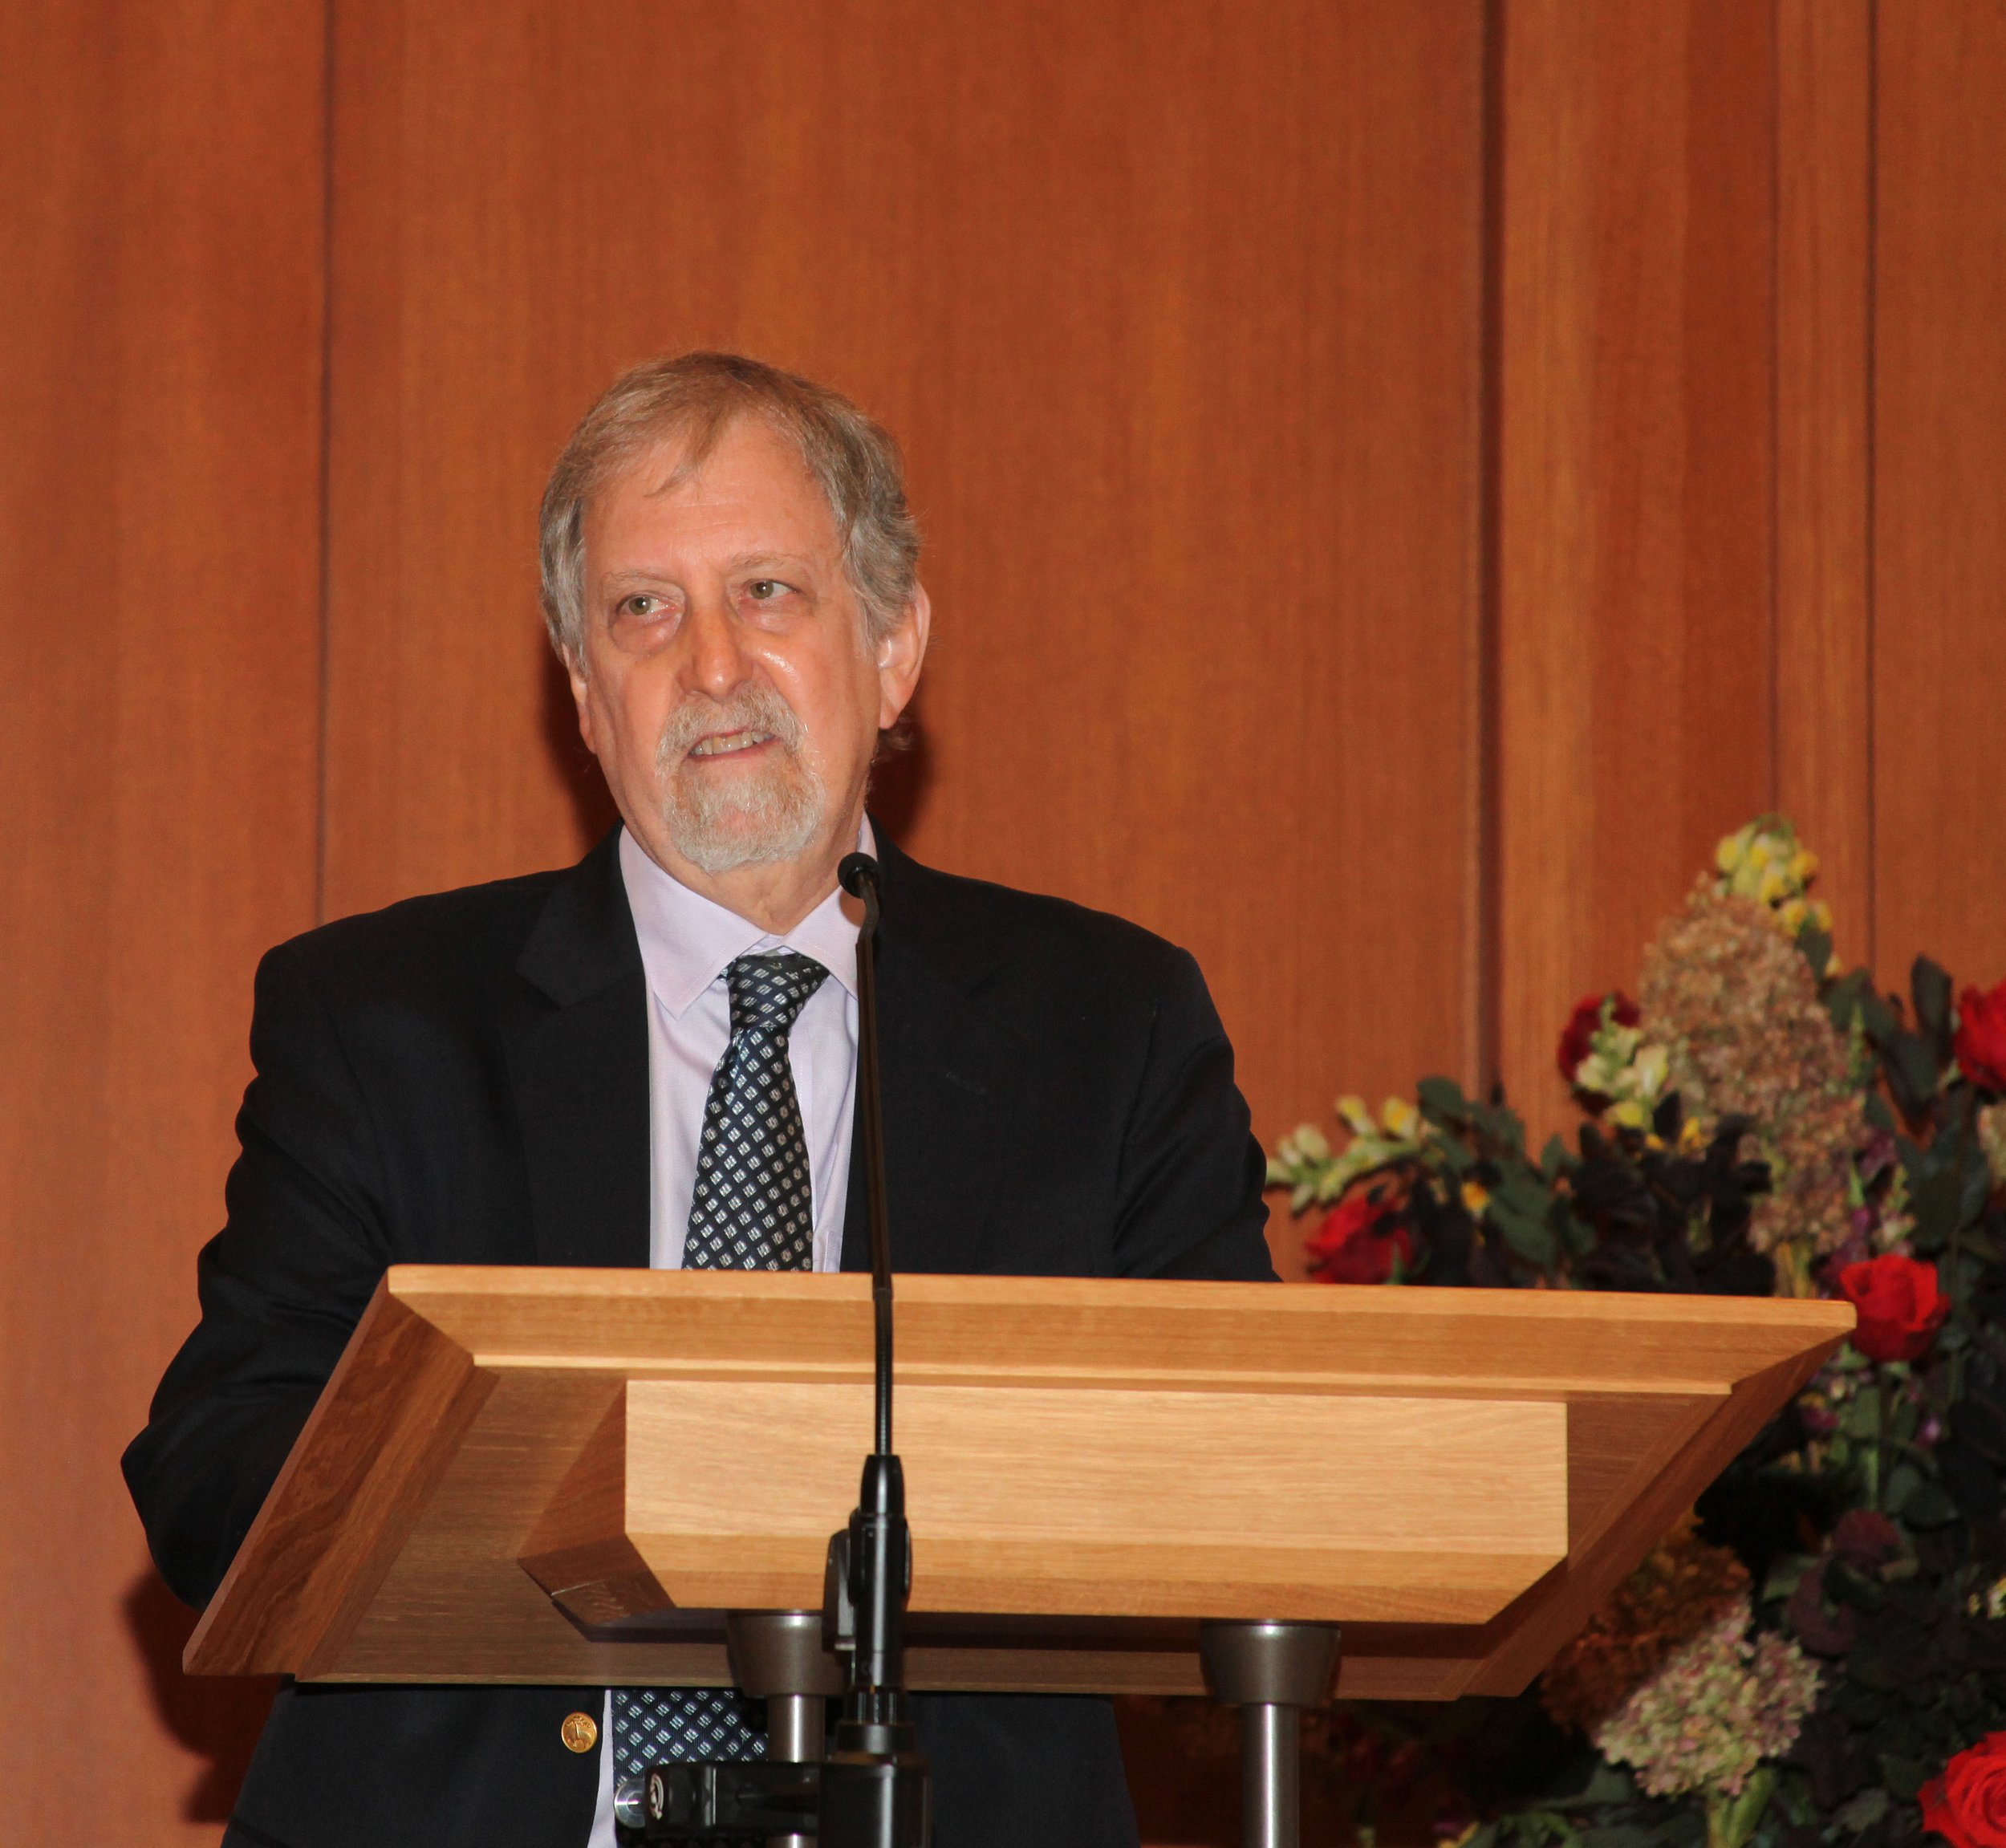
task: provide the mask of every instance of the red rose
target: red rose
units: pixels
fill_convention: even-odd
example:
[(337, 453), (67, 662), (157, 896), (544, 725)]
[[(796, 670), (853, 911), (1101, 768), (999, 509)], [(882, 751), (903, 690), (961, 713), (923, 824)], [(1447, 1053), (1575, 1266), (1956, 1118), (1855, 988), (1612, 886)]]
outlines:
[(1948, 1313), (1949, 1302), (1940, 1293), (1935, 1265), (1892, 1253), (1843, 1266), (1837, 1276), (1838, 1293), (1855, 1306), (1859, 1320), (1850, 1340), (1863, 1355), (1875, 1361), (1914, 1360), (1928, 1347)]
[(1996, 1732), (1951, 1759), (1941, 1775), (1923, 1785), (1919, 1794), (1923, 1828), (1943, 1836), (1956, 1848), (2006, 1848), (2006, 1732)]
[(1399, 1206), (1392, 1201), (1375, 1194), (1352, 1193), (1339, 1201), (1325, 1217), (1318, 1231), (1306, 1241), (1305, 1250), (1311, 1274), (1321, 1281), (1332, 1283), (1374, 1285), (1385, 1283), (1393, 1275), (1396, 1258), (1403, 1270), (1412, 1264), (1413, 1251), (1411, 1234), (1400, 1220)]
[(1580, 1065), (1592, 1052), (1592, 1038), (1601, 1028), (1604, 1001), (1613, 1001), (1613, 1020), (1618, 1025), (1635, 1027), (1641, 1017), (1638, 1005), (1619, 991), (1585, 996), (1575, 1005), (1557, 1046), (1557, 1062), (1562, 1078), (1572, 1086)]
[(1967, 987), (1959, 999), (1959, 1026), (1953, 1042), (1957, 1064), (1973, 1084), (1992, 1091), (2006, 1091), (2006, 981), (1984, 994), (1974, 987)]

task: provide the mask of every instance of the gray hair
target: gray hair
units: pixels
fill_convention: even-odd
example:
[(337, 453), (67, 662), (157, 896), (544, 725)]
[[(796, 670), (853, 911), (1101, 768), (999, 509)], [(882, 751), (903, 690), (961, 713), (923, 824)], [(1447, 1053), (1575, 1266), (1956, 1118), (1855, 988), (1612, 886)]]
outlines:
[(889, 433), (831, 388), (733, 353), (697, 351), (647, 361), (621, 374), (586, 414), (552, 468), (540, 514), (541, 601), (552, 645), (582, 667), (585, 626), (583, 516), (591, 495), (634, 456), (668, 437), (684, 439), (680, 473), (700, 465), (729, 424), (742, 416), (757, 416), (796, 445), (805, 467), (826, 498), (839, 538), (845, 573), (864, 611), (867, 638), (874, 646), (895, 628), (916, 593), (920, 533), (906, 503), (899, 450)]

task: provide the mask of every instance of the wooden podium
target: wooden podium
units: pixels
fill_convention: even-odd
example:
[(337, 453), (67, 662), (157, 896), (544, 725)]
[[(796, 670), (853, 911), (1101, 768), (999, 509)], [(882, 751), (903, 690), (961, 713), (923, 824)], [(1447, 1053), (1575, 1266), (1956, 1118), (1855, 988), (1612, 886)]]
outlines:
[[(1846, 1304), (1732, 1298), (912, 1275), (897, 1279), (897, 1418), (916, 1553), (908, 1673), (916, 1689), (1202, 1693), (1200, 1623), (1224, 1619), (1342, 1625), (1342, 1696), (1435, 1700), (1518, 1691), (1853, 1326)], [(818, 1610), (826, 1541), (848, 1518), (871, 1432), (871, 1310), (863, 1275), (404, 1266), (389, 1271), (185, 1654), (191, 1673), (284, 1673), (331, 1681), (727, 1684), (726, 1613)]]

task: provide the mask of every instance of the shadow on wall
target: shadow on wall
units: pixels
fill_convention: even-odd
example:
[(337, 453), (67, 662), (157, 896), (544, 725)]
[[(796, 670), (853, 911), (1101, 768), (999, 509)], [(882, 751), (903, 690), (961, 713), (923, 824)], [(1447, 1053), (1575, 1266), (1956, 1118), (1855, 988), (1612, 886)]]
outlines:
[[(542, 648), (544, 663), (542, 731), (552, 762), (571, 800), (579, 833), (579, 852), (598, 840), (618, 817), (595, 759), (579, 737), (575, 709), (566, 673), (555, 656)], [(898, 745), (881, 756), (874, 773), (870, 806), (895, 843), (905, 846), (921, 810), (932, 775), (932, 755), (922, 714), (923, 695), (914, 701)]]
[(196, 1779), (183, 1802), (182, 1814), (190, 1822), (221, 1822), (228, 1819), (278, 1684), (273, 1677), (191, 1677), (181, 1672), (181, 1655), (197, 1620), (196, 1614), (178, 1602), (156, 1575), (148, 1572), (133, 1582), (121, 1602), (127, 1627), (144, 1666), (154, 1708), (173, 1738), (201, 1761)]

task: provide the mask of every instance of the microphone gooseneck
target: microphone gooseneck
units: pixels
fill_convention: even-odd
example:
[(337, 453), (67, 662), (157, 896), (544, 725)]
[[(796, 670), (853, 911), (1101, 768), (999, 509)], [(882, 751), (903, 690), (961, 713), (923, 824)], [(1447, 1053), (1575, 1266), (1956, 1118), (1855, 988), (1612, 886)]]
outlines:
[(903, 1668), (903, 1628), (913, 1566), (901, 1466), (892, 1445), (893, 1323), (878, 1036), (875, 952), (880, 910), (879, 868), (871, 855), (853, 852), (839, 865), (839, 883), (864, 907), (856, 949), (861, 1131), (871, 1261), (875, 1340), (875, 1446), (863, 1465), (859, 1504), (846, 1529), (830, 1537), (825, 1593), (824, 1632), (847, 1661), (847, 1692), (821, 1785), (820, 1848), (925, 1848), (931, 1838), (929, 1779), (908, 1712)]
[(838, 868), (839, 881), (847, 893), (860, 900), (865, 910), (855, 950), (859, 1012), (859, 1067), (875, 1339), (875, 1455), (892, 1455), (892, 1388), (893, 1351), (892, 1292), (883, 1139), (875, 980), (875, 948), (880, 910), (879, 865), (871, 855), (859, 851), (846, 856)]

